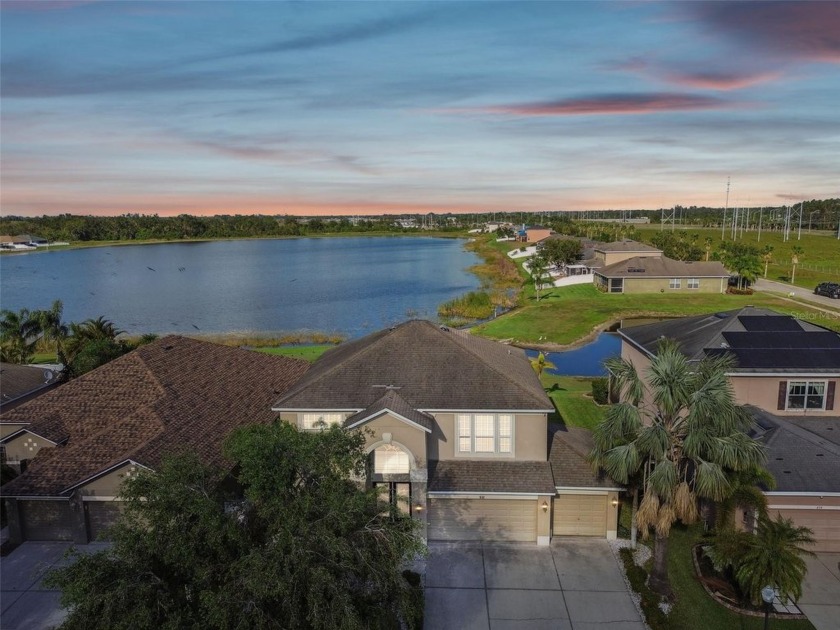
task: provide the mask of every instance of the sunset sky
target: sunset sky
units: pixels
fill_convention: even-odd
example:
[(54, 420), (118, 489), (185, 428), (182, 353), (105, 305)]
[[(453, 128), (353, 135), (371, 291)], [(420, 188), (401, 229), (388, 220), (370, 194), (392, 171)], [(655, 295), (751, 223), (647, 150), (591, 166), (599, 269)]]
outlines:
[(623, 2), (386, 2), (2, 2), (0, 20), (2, 125), (0, 211), (3, 215), (156, 213), (368, 214), (388, 212), (458, 212), (670, 207), (675, 204), (723, 206), (730, 176), (730, 205), (778, 205), (794, 200), (840, 196), (840, 2)]

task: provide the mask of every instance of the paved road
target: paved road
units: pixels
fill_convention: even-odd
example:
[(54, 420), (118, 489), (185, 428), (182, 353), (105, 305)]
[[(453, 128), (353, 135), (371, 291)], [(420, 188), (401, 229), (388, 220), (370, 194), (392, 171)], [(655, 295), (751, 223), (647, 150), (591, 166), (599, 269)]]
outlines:
[(840, 312), (840, 300), (814, 294), (813, 290), (809, 290), (799, 287), (779, 282), (767, 280), (762, 278), (757, 280), (754, 285), (754, 289), (760, 291), (779, 293), (786, 295), (793, 293), (793, 299), (800, 301), (809, 302), (827, 308), (831, 310)]
[(554, 538), (550, 547), (494, 543), (430, 543), (427, 563), (425, 589), (426, 596), (425, 627), (437, 630), (594, 630), (601, 628), (616, 630), (644, 630), (645, 626), (631, 599), (617, 562), (605, 539)]

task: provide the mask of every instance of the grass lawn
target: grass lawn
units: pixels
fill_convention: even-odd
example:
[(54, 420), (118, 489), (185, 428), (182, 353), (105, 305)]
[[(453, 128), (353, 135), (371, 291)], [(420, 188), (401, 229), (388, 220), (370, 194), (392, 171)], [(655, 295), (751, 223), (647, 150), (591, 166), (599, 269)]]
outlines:
[(583, 377), (555, 376), (544, 372), (541, 378), (543, 385), (557, 410), (556, 416), (548, 418), (550, 422), (562, 422), (568, 426), (582, 427), (592, 430), (603, 418), (606, 408), (596, 405), (591, 396), (591, 379)]
[[(669, 578), (676, 597), (676, 603), (669, 617), (669, 628), (676, 630), (707, 630), (712, 629), (731, 630), (762, 630), (764, 623), (763, 617), (750, 617), (736, 614), (719, 604), (708, 595), (697, 579), (691, 555), (693, 545), (701, 539), (702, 529), (698, 524), (691, 527), (677, 526), (673, 527), (670, 534), (668, 567)], [(775, 630), (814, 630), (812, 624), (806, 620), (786, 620), (770, 619), (770, 626)]]
[(319, 358), (323, 353), (336, 346), (332, 344), (325, 344), (323, 345), (304, 345), (294, 346), (264, 347), (254, 348), (254, 350), (268, 354), (285, 356), (293, 358), (297, 358), (312, 362)]
[(512, 339), (517, 342), (538, 343), (543, 336), (550, 343), (571, 344), (587, 336), (596, 329), (625, 318), (669, 316), (687, 316), (734, 309), (749, 305), (768, 307), (784, 313), (793, 314), (823, 326), (840, 331), (840, 315), (834, 316), (781, 298), (759, 293), (747, 296), (720, 294), (675, 295), (669, 294), (603, 294), (591, 285), (576, 285), (544, 291), (541, 301), (537, 301), (526, 292), (525, 305), (512, 312), (474, 328), (473, 331), (483, 336), (498, 339)]

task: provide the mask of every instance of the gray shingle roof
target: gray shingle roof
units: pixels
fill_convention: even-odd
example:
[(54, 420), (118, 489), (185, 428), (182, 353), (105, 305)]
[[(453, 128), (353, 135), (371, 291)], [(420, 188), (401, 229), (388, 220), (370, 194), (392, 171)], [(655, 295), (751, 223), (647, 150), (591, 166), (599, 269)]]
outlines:
[(652, 246), (633, 240), (624, 240), (608, 243), (598, 244), (594, 246), (595, 251), (608, 252), (647, 252), (651, 253), (655, 252), (662, 253), (662, 250)]
[(635, 257), (608, 265), (599, 269), (598, 273), (606, 277), (641, 278), (728, 278), (730, 274), (721, 263), (715, 261), (705, 262), (679, 261), (664, 257)]
[(389, 411), (393, 412), (421, 426), (430, 432), (432, 431), (435, 424), (434, 417), (416, 410), (409, 405), (393, 390), (387, 390), (383, 396), (367, 408), (347, 418), (344, 424), (347, 427), (352, 427), (360, 422), (378, 415), (382, 412)]
[(27, 429), (56, 442), (66, 441), (66, 445), (40, 450), (23, 475), (3, 486), (3, 494), (11, 496), (34, 495), (56, 496), (64, 490), (128, 459), (155, 469), (165, 455), (188, 451), (196, 453), (207, 463), (223, 463), (222, 442), (233, 429), (247, 424), (271, 422), (276, 416), (269, 404), (309, 368), (305, 361), (267, 355), (176, 336), (168, 336), (144, 346), (0, 416), (3, 421), (31, 421)]
[(553, 474), (555, 486), (570, 488), (616, 488), (622, 486), (604, 474), (594, 472), (588, 458), (594, 446), (594, 442), (590, 431), (586, 429), (577, 427), (568, 427), (557, 424), (551, 424), (548, 431), (549, 449), (549, 460)]
[(429, 477), (428, 492), (465, 492), (554, 494), (555, 490), (549, 462), (511, 461), (431, 460), (428, 465)]
[(619, 329), (620, 335), (653, 357), (662, 336), (677, 341), (683, 354), (691, 360), (698, 361), (708, 355), (727, 353), (735, 356), (738, 372), (762, 371), (789, 371), (797, 368), (831, 373), (840, 373), (840, 335), (816, 325), (763, 308), (746, 307), (739, 309), (712, 314), (669, 320), (657, 323)]
[(324, 354), (292, 389), (274, 404), (275, 410), (326, 409), (365, 410), (383, 395), (383, 387), (391, 386), (408, 405), (419, 410), (498, 410), (549, 411), (553, 408), (523, 350), (476, 337), (462, 331), (439, 327), (427, 321), (414, 320), (342, 345)]
[(57, 375), (55, 371), (43, 368), (2, 362), (0, 366), (0, 407), (10, 407), (12, 403), (38, 391), (56, 384)]
[(767, 467), (776, 480), (778, 492), (840, 492), (840, 417), (819, 417), (790, 419), (777, 416), (756, 407), (747, 406), (757, 423), (752, 435), (764, 442), (767, 448)]

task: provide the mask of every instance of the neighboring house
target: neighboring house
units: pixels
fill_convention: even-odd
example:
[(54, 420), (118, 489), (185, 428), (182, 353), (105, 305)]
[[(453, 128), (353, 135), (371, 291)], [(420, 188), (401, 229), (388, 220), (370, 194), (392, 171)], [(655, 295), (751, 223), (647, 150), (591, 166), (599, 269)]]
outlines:
[(549, 237), (552, 233), (552, 229), (540, 225), (528, 226), (523, 225), (521, 229), (517, 230), (516, 235), (516, 240), (521, 242), (534, 243), (541, 241)]
[(595, 244), (593, 248), (594, 258), (597, 262), (599, 267), (605, 267), (634, 258), (662, 258), (663, 251), (649, 245), (632, 240), (627, 239), (608, 243)]
[(707, 356), (731, 355), (737, 363), (728, 374), (737, 404), (749, 406), (757, 422), (757, 436), (765, 441), (768, 451), (768, 466), (779, 487), (766, 493), (773, 511), (779, 511), (799, 524), (814, 528), (821, 550), (840, 550), (840, 418), (837, 409), (836, 393), (840, 379), (840, 334), (810, 323), (766, 309), (746, 307), (730, 311), (620, 329), (622, 357), (631, 362), (644, 375), (663, 337), (679, 342), (682, 353), (692, 362), (697, 362)]
[(272, 406), (284, 420), (295, 424), (301, 430), (318, 430), (322, 422), (365, 431), (370, 463), (367, 483), (385, 487), (391, 499), (422, 521), (429, 540), (504, 540), (548, 544), (552, 535), (584, 535), (615, 537), (617, 528), (617, 499), (619, 487), (594, 477), (588, 468), (586, 438), (577, 431), (552, 431), (549, 442), (547, 417), (554, 409), (523, 351), (424, 321), (412, 321), (339, 346), (323, 355), (303, 378)]
[[(0, 362), (0, 413), (6, 412), (23, 403), (35, 397), (44, 393), (58, 384), (59, 373), (55, 370), (42, 367)], [(2, 424), (0, 428), (0, 439), (13, 430), (13, 426)]]
[(154, 469), (167, 454), (194, 452), (206, 463), (222, 463), (222, 442), (233, 429), (247, 424), (271, 422), (276, 416), (270, 409), (271, 402), (303, 375), (310, 365), (304, 361), (266, 355), (170, 335), (149, 344), (0, 415), (0, 427), (15, 427), (0, 440), (10, 461), (25, 469), (22, 475), (3, 486), (2, 493), (7, 510), (11, 540), (65, 540), (83, 544), (95, 538), (119, 513), (119, 503), (115, 501), (121, 482), (141, 469)]
[(6, 235), (0, 236), (0, 247), (4, 249), (23, 250), (34, 249), (36, 246), (30, 243), (32, 236), (23, 234), (25, 235), (10, 236)]
[(602, 267), (594, 271), (594, 284), (601, 290), (608, 293), (651, 293), (655, 292), (708, 293), (725, 293), (730, 275), (720, 262), (706, 262), (680, 261), (661, 256), (646, 256), (626, 259)]

